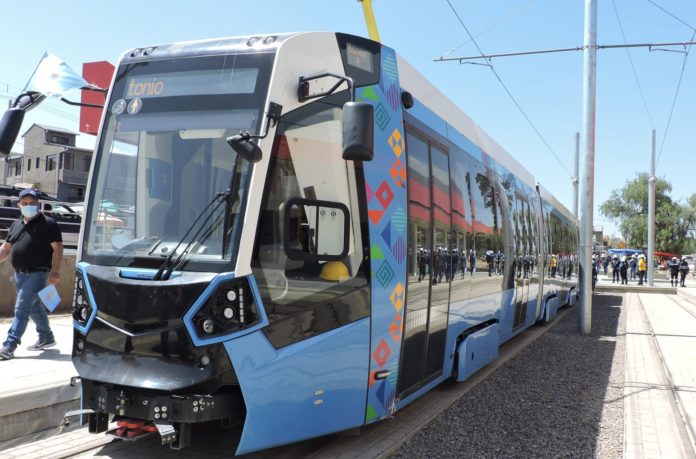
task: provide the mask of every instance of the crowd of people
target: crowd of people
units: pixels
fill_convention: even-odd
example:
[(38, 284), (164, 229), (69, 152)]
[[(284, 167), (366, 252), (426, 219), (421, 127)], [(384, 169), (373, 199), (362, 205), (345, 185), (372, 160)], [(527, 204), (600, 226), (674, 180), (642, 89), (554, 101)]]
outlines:
[[(647, 283), (647, 270), (648, 266), (646, 256), (642, 253), (634, 255), (623, 255), (603, 253), (595, 253), (592, 258), (593, 270), (593, 284), (596, 283), (596, 276), (603, 271), (604, 275), (611, 275), (612, 279), (612, 283), (619, 283), (626, 286), (630, 281), (638, 280), (637, 285), (643, 285)], [(674, 287), (678, 286), (685, 287), (686, 276), (690, 271), (690, 267), (688, 261), (684, 258), (673, 257), (667, 264), (667, 268), (670, 276), (671, 285)], [(653, 267), (657, 268), (657, 262), (655, 262)]]
[(431, 251), (427, 249), (419, 248), (417, 256), (418, 278), (419, 282), (428, 277), (432, 270), (433, 278), (433, 283), (440, 283), (444, 280), (448, 283), (458, 271), (462, 279), (469, 272), (472, 276), (476, 269), (476, 256), (473, 250), (468, 251), (454, 249), (450, 250), (441, 248)]
[[(417, 256), (418, 278), (419, 282), (429, 277), (432, 271), (432, 280), (435, 285), (443, 281), (448, 282), (453, 279), (457, 274), (463, 279), (467, 274), (472, 277), (477, 270), (476, 264), (477, 256), (473, 249), (467, 250), (459, 250), (455, 248), (450, 250), (440, 247), (432, 251), (422, 248), (418, 250)], [(502, 274), (504, 265), (504, 255), (500, 252), (494, 253), (491, 251), (487, 251), (485, 257), (488, 268), (488, 275), (498, 274)]]
[[(450, 249), (440, 247), (433, 250), (419, 248), (417, 254), (417, 266), (418, 282), (430, 277), (432, 272), (432, 280), (434, 284), (455, 279), (457, 275), (461, 278), (474, 275), (477, 271), (477, 259), (479, 264), (478, 269), (489, 277), (500, 276), (505, 273), (506, 257), (502, 251), (486, 250), (484, 254), (479, 255), (472, 249), (466, 250)], [(553, 254), (549, 258), (547, 276), (553, 278), (570, 279), (573, 273), (573, 257)], [(535, 257), (531, 255), (521, 255), (512, 258), (512, 275), (518, 278), (529, 279), (535, 268)]]
[(573, 265), (575, 258), (569, 255), (555, 254), (551, 254), (548, 264), (549, 267), (548, 272), (549, 277), (554, 278), (559, 277), (562, 279), (571, 279), (573, 272)]
[[(477, 259), (481, 262), (479, 268), (490, 276), (503, 275), (505, 268), (505, 255), (500, 251), (487, 250), (484, 254), (478, 257), (473, 249), (465, 250), (438, 248), (432, 251), (420, 247), (417, 254), (418, 282), (430, 277), (431, 272), (433, 283), (448, 282), (454, 279), (457, 274), (463, 279), (466, 275), (473, 276), (477, 269)], [(648, 263), (645, 255), (641, 253), (633, 255), (628, 254), (624, 255), (605, 253), (593, 253), (592, 260), (593, 284), (596, 283), (597, 275), (602, 272), (607, 276), (611, 276), (612, 282), (627, 286), (630, 282), (637, 281), (637, 285), (647, 284), (647, 275)], [(573, 271), (573, 257), (554, 254), (549, 257), (546, 274), (549, 278), (571, 278)], [(672, 286), (686, 287), (686, 278), (691, 269), (686, 258), (673, 257), (666, 264)], [(527, 278), (534, 269), (535, 261), (533, 256), (521, 256), (512, 260), (513, 276)], [(653, 266), (658, 267), (656, 261)]]

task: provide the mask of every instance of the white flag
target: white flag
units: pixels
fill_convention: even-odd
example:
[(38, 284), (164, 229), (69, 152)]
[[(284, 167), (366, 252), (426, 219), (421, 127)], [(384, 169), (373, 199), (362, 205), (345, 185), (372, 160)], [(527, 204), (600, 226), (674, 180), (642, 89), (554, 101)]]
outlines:
[(88, 83), (80, 75), (75, 72), (60, 58), (49, 53), (45, 53), (25, 88), (25, 91), (35, 91), (51, 97), (61, 97), (68, 91), (86, 86)]

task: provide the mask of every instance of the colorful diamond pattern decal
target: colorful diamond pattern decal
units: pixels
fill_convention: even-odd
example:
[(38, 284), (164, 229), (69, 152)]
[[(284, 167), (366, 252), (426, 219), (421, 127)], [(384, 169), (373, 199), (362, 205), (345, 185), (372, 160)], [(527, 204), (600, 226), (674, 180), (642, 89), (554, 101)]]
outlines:
[(377, 244), (373, 244), (371, 248), (371, 258), (374, 259), (384, 259), (384, 255), (381, 250), (379, 246)]
[(386, 288), (393, 278), (395, 274), (394, 270), (392, 268), (386, 260), (385, 260), (375, 274), (382, 287)]
[(406, 182), (406, 169), (401, 161), (398, 158), (391, 168), (389, 173), (395, 182), (399, 187), (404, 187)]
[(398, 108), (400, 100), (399, 92), (395, 86), (396, 85), (391, 85), (386, 91), (386, 97), (392, 109), (395, 110)]
[(407, 220), (406, 213), (402, 207), (398, 206), (395, 210), (392, 216), (391, 221), (394, 228), (398, 233), (404, 234), (406, 230)]
[(391, 224), (388, 220), (387, 222), (384, 229), (381, 234), (382, 239), (386, 242), (387, 246), (391, 246)]
[(400, 157), (404, 150), (403, 145), (403, 138), (400, 132), (397, 127), (392, 133), (388, 141), (390, 146), (397, 157)]
[(380, 99), (373, 87), (368, 87), (363, 89), (361, 93), (360, 98), (362, 100), (369, 100), (377, 102), (379, 102)]
[(394, 319), (390, 325), (390, 333), (395, 342), (399, 343), (401, 339), (403, 321), (401, 313), (397, 313), (394, 318)]
[(378, 388), (376, 394), (378, 400), (382, 403), (383, 407), (386, 407), (387, 403), (387, 399), (386, 384), (382, 383)]
[(407, 248), (404, 238), (398, 237), (394, 243), (392, 247), (392, 253), (399, 264), (401, 264), (406, 257)]
[[(396, 408), (395, 393), (397, 386), (402, 335), (408, 249), (406, 242), (407, 219), (406, 214), (407, 198), (406, 194), (407, 180), (406, 161), (399, 158), (405, 150), (405, 141), (401, 100), (401, 89), (399, 85), (396, 55), (393, 50), (382, 46), (379, 85), (357, 88), (356, 93), (358, 100), (368, 101), (375, 109), (374, 160), (363, 164), (364, 169), (368, 209), (372, 280), (372, 313), (370, 354), (369, 387), (365, 420), (369, 423), (393, 414)], [(386, 380), (375, 380), (374, 375), (387, 368), (392, 372)]]
[(386, 341), (382, 339), (373, 354), (373, 358), (380, 368), (384, 366), (388, 359), (391, 354), (391, 350), (388, 345)]
[(371, 406), (373, 405), (368, 404), (366, 414), (366, 420), (370, 421), (371, 420), (377, 419), (378, 415), (377, 411)]
[(385, 76), (389, 78), (390, 81), (396, 81), (398, 74), (396, 60), (392, 55), (388, 55), (382, 62), (382, 69)]
[(375, 194), (381, 205), (384, 209), (388, 208), (394, 196), (394, 194), (385, 179), (377, 190)]
[(403, 306), (404, 295), (404, 287), (400, 281), (395, 287), (390, 296), (391, 302), (397, 311), (400, 311)]
[(374, 195), (374, 193), (372, 189), (368, 183), (365, 184), (366, 188), (366, 197), (368, 204)]
[(391, 119), (387, 111), (381, 103), (376, 106), (374, 113), (375, 121), (380, 131), (384, 131)]
[(385, 211), (381, 210), (368, 210), (368, 217), (374, 225), (377, 225), (379, 222)]

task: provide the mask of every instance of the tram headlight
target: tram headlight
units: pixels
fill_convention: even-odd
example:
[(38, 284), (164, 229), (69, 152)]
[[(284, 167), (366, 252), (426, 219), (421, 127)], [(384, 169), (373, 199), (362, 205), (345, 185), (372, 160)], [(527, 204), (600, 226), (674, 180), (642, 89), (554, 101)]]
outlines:
[(92, 313), (93, 309), (88, 299), (82, 274), (78, 269), (76, 276), (73, 298), (72, 313), (73, 319), (83, 326), (86, 325)]
[(207, 334), (212, 334), (215, 330), (215, 326), (213, 320), (209, 318), (205, 318), (202, 323), (202, 327), (203, 331)]
[(223, 335), (243, 329), (256, 323), (259, 319), (258, 310), (253, 298), (247, 278), (240, 278), (223, 282), (196, 313), (193, 319), (197, 335), (201, 338), (209, 338)]

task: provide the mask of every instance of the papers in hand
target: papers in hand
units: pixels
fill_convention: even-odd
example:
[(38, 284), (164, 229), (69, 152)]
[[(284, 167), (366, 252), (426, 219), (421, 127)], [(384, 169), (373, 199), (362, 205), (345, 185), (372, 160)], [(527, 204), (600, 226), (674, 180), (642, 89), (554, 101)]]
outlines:
[(61, 299), (56, 288), (54, 284), (49, 284), (47, 287), (38, 292), (38, 296), (47, 309), (51, 312), (53, 312), (61, 301)]

